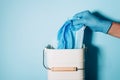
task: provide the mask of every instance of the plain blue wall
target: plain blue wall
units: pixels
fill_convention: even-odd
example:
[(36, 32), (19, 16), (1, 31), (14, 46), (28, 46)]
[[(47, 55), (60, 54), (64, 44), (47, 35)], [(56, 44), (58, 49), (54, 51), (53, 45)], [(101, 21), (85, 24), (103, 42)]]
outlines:
[[(47, 73), (45, 69), (43, 68), (42, 63), (42, 51), (45, 46), (50, 42), (56, 38), (57, 32), (58, 30), (67, 19), (70, 18), (76, 13), (84, 10), (97, 11), (113, 20), (120, 21), (119, 0), (87, 0), (89, 1), (83, 0), (0, 0), (0, 80), (47, 80)], [(87, 80), (119, 80), (120, 78), (120, 57), (120, 40), (114, 37), (100, 33), (93, 33), (89, 32), (91, 33), (90, 37), (86, 40), (86, 46), (88, 46), (89, 51), (87, 56), (88, 64), (85, 66), (89, 69), (88, 70), (86, 77)]]

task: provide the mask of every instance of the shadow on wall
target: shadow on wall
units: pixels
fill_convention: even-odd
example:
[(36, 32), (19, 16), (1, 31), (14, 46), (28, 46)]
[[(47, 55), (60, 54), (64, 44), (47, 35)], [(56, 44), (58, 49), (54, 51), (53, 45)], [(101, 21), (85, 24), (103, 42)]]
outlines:
[(113, 21), (111, 22), (116, 22), (120, 23), (120, 21), (119, 20), (115, 20), (107, 16), (107, 17), (103, 14), (100, 13), (102, 12), (96, 11), (92, 13), (93, 15), (103, 19), (106, 20)]
[(85, 33), (84, 39), (84, 43), (86, 46), (87, 47), (85, 55), (85, 80), (98, 80), (98, 58), (99, 48), (96, 46), (92, 45), (92, 31), (90, 29), (86, 28)]
[[(92, 34), (93, 34), (91, 30), (87, 27), (85, 31), (84, 42), (85, 46), (86, 44), (87, 50), (85, 54), (85, 80), (98, 80), (98, 55), (100, 54), (99, 47), (98, 46), (94, 46), (92, 43)], [(115, 22), (119, 22), (120, 21), (116, 21), (104, 16), (105, 15), (100, 14), (100, 12), (93, 12), (92, 14), (98, 17), (103, 19), (108, 20)]]

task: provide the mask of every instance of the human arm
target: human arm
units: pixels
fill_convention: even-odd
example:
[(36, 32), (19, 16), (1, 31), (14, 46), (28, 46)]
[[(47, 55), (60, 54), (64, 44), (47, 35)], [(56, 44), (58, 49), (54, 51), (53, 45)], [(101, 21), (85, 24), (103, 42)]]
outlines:
[(109, 34), (116, 37), (120, 38), (120, 23), (114, 22), (113, 22), (111, 27), (108, 32), (108, 34)]
[(83, 25), (89, 27), (92, 31), (97, 32), (101, 32), (107, 34), (109, 34), (116, 37), (120, 38), (120, 23), (113, 22), (108, 20), (106, 20), (100, 17), (93, 15), (90, 11), (86, 10), (88, 11), (85, 11), (75, 14), (73, 18), (73, 24), (75, 27), (73, 28), (78, 28), (79, 25), (79, 28), (83, 26)]

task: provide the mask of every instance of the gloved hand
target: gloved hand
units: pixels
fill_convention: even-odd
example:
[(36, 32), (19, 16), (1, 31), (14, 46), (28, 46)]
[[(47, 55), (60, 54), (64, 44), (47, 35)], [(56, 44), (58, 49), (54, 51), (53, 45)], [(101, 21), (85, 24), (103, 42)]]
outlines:
[(112, 24), (112, 21), (105, 20), (96, 16), (94, 16), (91, 12), (87, 10), (88, 11), (85, 11), (78, 13), (74, 15), (73, 20), (74, 29), (76, 29), (77, 27), (77, 29), (83, 26), (83, 25), (89, 27), (92, 31), (99, 32), (107, 33), (109, 30)]

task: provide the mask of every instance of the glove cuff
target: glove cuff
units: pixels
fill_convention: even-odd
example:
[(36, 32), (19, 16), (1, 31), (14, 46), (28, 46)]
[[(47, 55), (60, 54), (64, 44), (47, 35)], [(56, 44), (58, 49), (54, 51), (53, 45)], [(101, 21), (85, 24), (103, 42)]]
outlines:
[(112, 21), (104, 21), (103, 26), (102, 25), (103, 29), (102, 32), (106, 34), (107, 34), (112, 24)]

